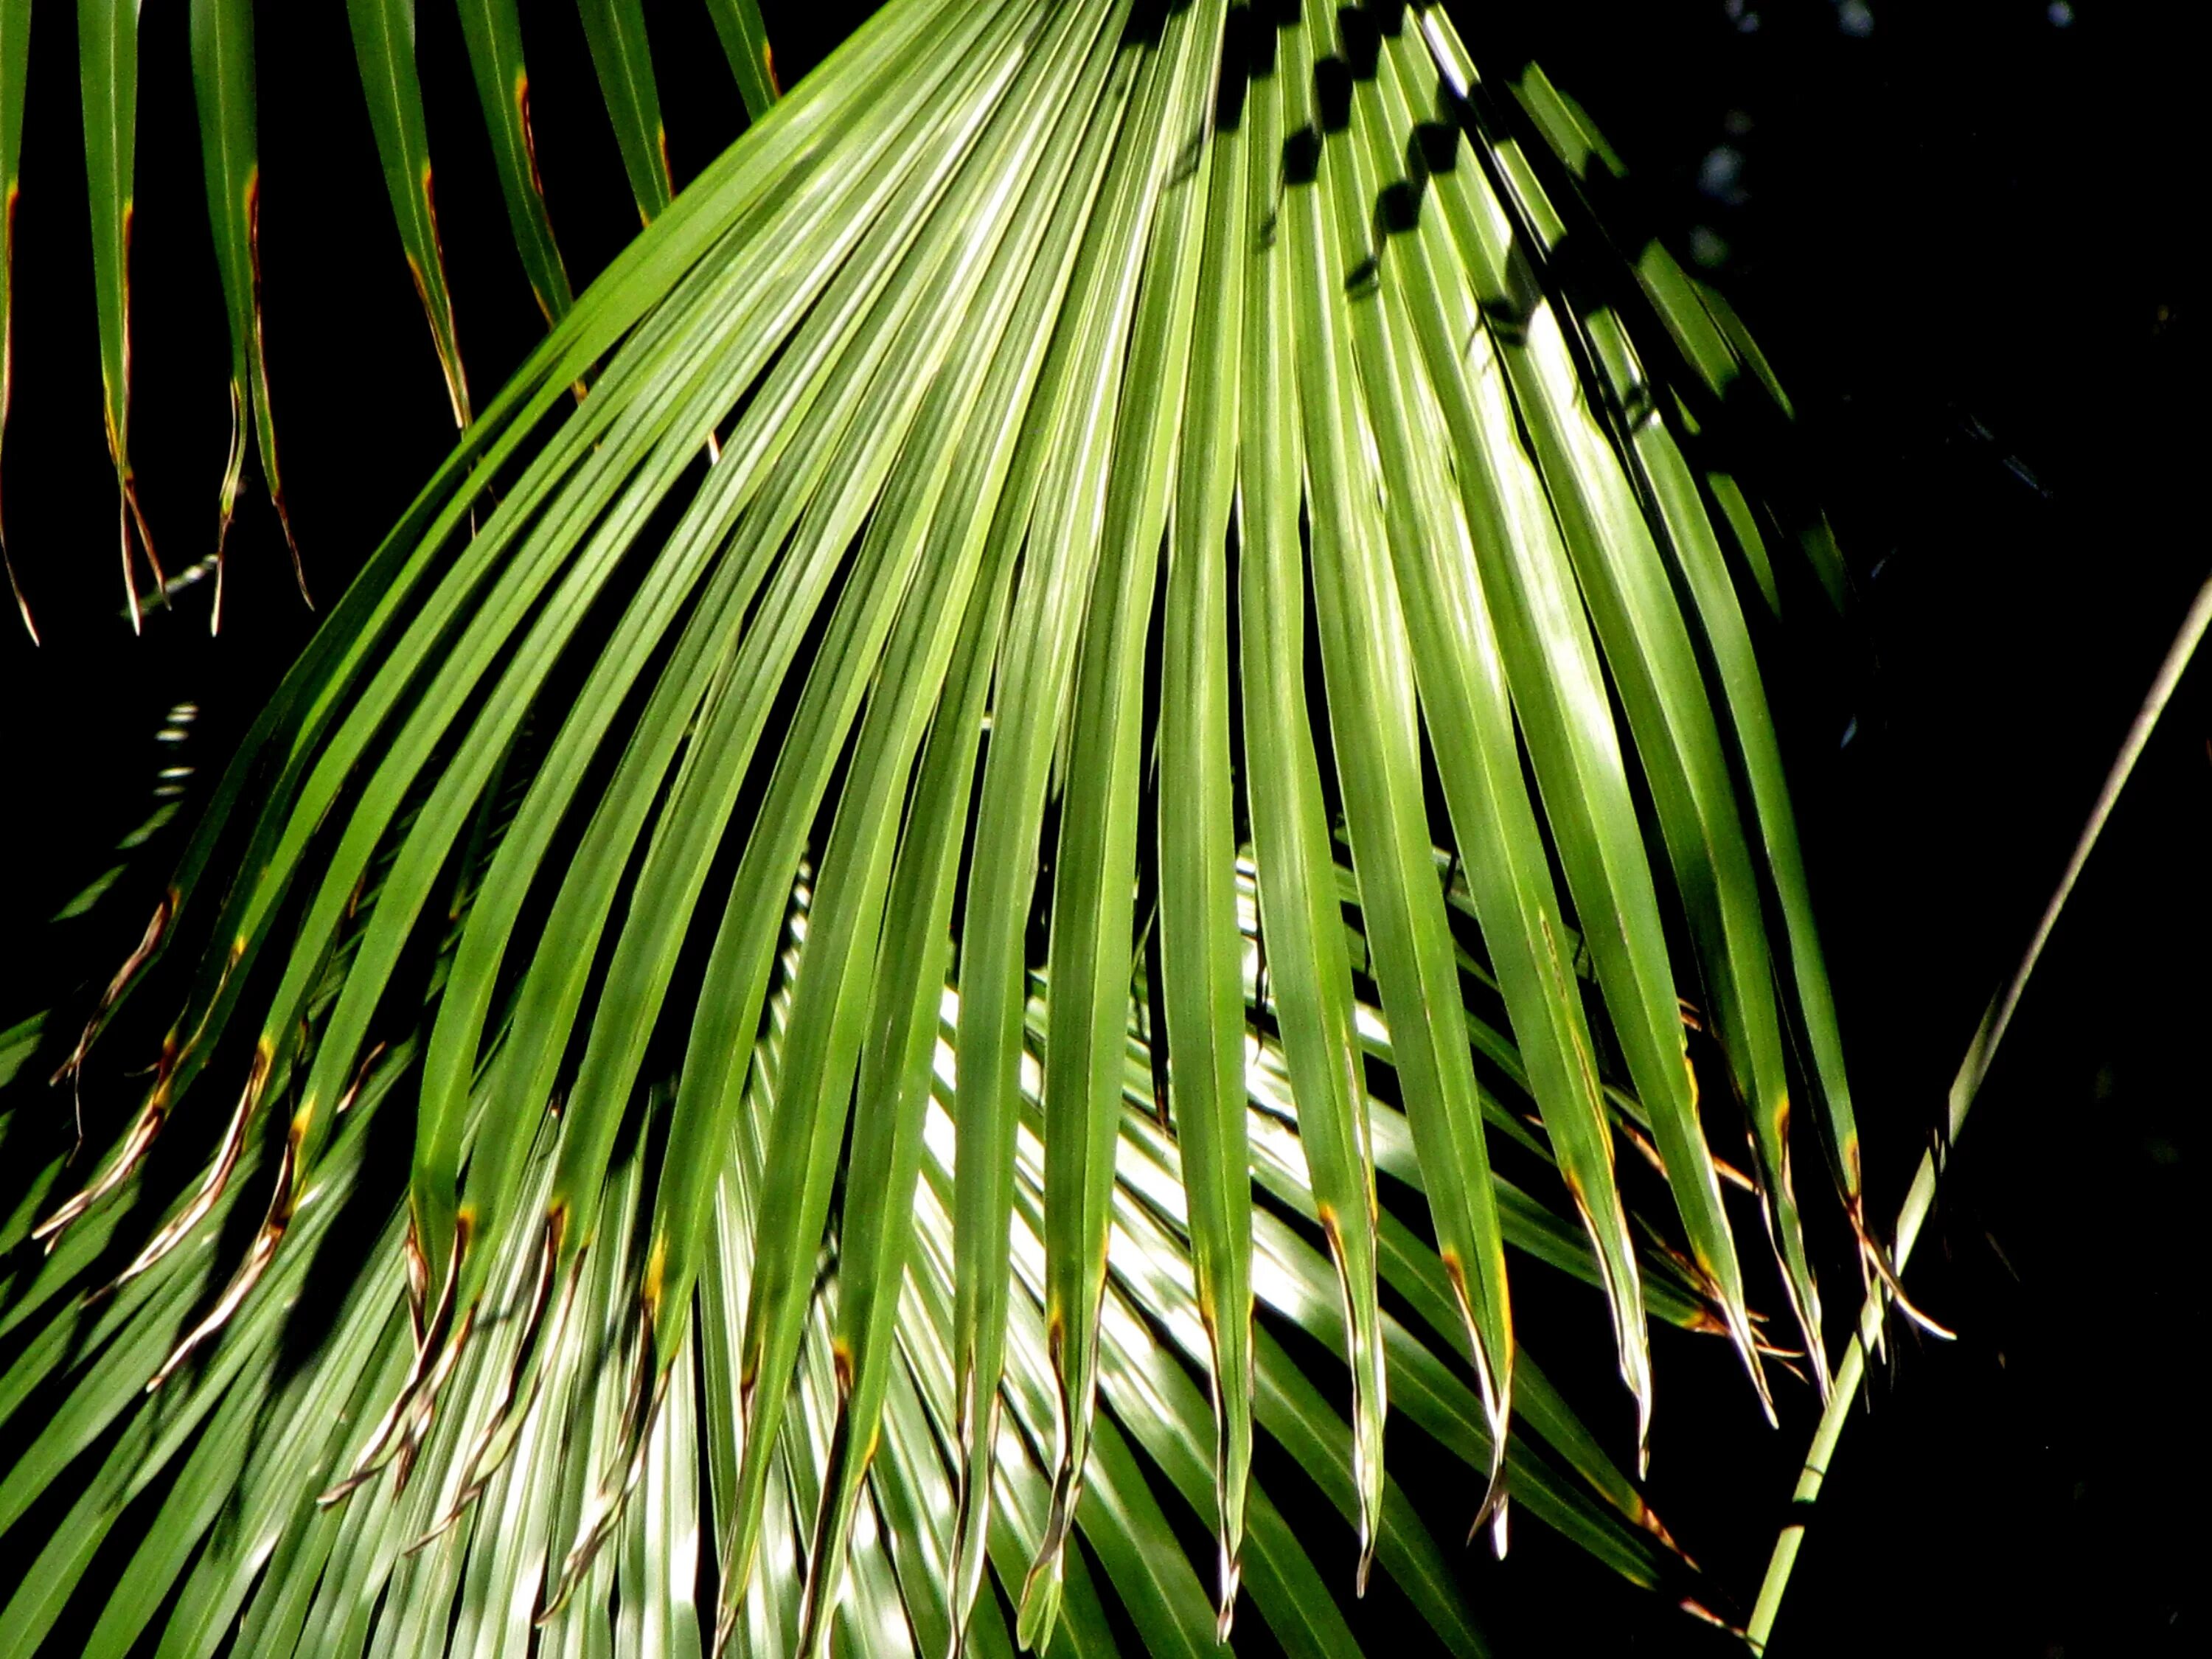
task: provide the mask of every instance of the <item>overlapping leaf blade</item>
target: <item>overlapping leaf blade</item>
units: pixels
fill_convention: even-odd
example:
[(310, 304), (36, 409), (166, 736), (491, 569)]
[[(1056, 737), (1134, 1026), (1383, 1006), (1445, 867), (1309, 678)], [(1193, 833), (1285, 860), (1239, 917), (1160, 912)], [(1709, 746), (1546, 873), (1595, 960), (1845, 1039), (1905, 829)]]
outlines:
[(1382, 1436), (1387, 1391), (1375, 1274), (1375, 1182), (1360, 1060), (1354, 1037), (1350, 976), (1306, 686), (1305, 586), (1297, 509), (1304, 461), (1297, 398), (1287, 234), (1278, 214), (1285, 143), (1285, 73), (1275, 33), (1255, 27), (1249, 104), (1250, 250), (1240, 407), (1238, 611), (1248, 806), (1258, 867), (1257, 916), (1297, 1111), (1300, 1146), (1341, 1289), (1352, 1391), (1353, 1467), (1364, 1555), (1381, 1501)]
[[(1168, 779), (1189, 790), (1187, 809), (1158, 813), (1159, 980), (1170, 1067), (1170, 1110), (1183, 1151), (1196, 1294), (1208, 1338), (1215, 1434), (1213, 1460), (1219, 1638), (1228, 1638), (1239, 1583), (1251, 1454), (1252, 1318), (1249, 1158), (1243, 1109), (1244, 1024), (1236, 885), (1236, 789), (1232, 760), (1227, 530), (1234, 506), (1241, 378), (1236, 361), (1202, 353), (1191, 362), (1169, 532), (1166, 613), (1163, 625), (1156, 791)], [(1249, 12), (1229, 14), (1215, 103), (1195, 338), (1234, 341), (1243, 337), (1249, 181), (1243, 122)]]
[[(1145, 660), (1165, 526), (1210, 175), (1202, 122), (1213, 84), (1224, 8), (1202, 0), (1164, 21), (1153, 84), (1140, 94), (1128, 135), (1146, 140), (1117, 159), (1115, 186), (1133, 184), (1149, 211), (1125, 232), (1124, 247), (1144, 250), (1135, 283), (1118, 405), (1099, 411), (1113, 422), (1110, 479), (1104, 489), (1095, 569), (1063, 738), (1066, 757), (1054, 866), (1049, 967), (1057, 1018), (1045, 1042), (1046, 1328), (1057, 1384), (1054, 1491), (1045, 1542), (1024, 1595), (1018, 1634), (1026, 1645), (1051, 1617), (1066, 1531), (1084, 1489), (1097, 1368), (1097, 1333), (1106, 1270), (1110, 1186), (1133, 960), (1137, 838), (1144, 744)], [(1201, 159), (1168, 172), (1195, 148)]]

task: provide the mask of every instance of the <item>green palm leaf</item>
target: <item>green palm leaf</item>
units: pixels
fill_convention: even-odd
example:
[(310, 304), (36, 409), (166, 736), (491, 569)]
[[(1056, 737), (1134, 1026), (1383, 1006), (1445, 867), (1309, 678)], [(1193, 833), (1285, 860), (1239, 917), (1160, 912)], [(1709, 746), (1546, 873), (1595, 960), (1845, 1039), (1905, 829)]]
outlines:
[(729, 59), (745, 108), (753, 121), (763, 118), (781, 93), (770, 44), (756, 0), (707, 0), (711, 20)]
[(203, 136), (203, 161), (232, 345), (230, 451), (219, 498), (216, 544), (217, 586), (210, 615), (211, 630), (220, 627), (222, 560), (249, 445), (256, 438), (268, 493), (289, 546), (303, 599), (307, 596), (304, 571), (287, 510), (277, 459), (263, 340), (258, 236), (259, 178), (252, 15), (248, 0), (195, 0), (190, 13), (193, 75)]
[(538, 170), (531, 118), (530, 84), (515, 0), (457, 0), (459, 20), (495, 158), (512, 233), (534, 295), (549, 325), (557, 322), (573, 301), (569, 279), (554, 239)]
[(134, 211), (139, 12), (138, 0), (81, 0), (76, 11), (87, 176), (91, 206), (94, 276), (99, 325), (106, 443), (118, 483), (119, 543), (125, 590), (134, 630), (140, 622), (132, 554), (133, 531), (158, 588), (164, 577), (139, 505), (129, 444), (131, 368), (130, 325), (130, 249)]
[(465, 427), (471, 417), (471, 401), (459, 351), (438, 226), (424, 108), (416, 59), (414, 0), (347, 0), (359, 71), (387, 191), (416, 289), (430, 326), (456, 427)]
[[(19, 198), (24, 106), (27, 92), (31, 0), (7, 0), (0, 7), (0, 436), (3, 436), (13, 374), (13, 294), (16, 204)], [(5, 543), (4, 519), (0, 519), (0, 565), (3, 563), (12, 594), (27, 631), (35, 644), (38, 640), (37, 629)]]
[[(1722, 1200), (1721, 1101), (1737, 1098), (1787, 1295), (1817, 1354), (1818, 1304), (1790, 1182), (1789, 1098), (1810, 1085), (1849, 1184), (1850, 1109), (1772, 732), (1723, 545), (1734, 495), (1700, 485), (1688, 445), (1748, 349), (1645, 256), (1571, 296), (1547, 266), (1597, 149), (1570, 106), (1533, 81), (1528, 124), (1478, 86), (1440, 9), (895, 0), (690, 185), (566, 309), (343, 597), (216, 788), (153, 926), (64, 1068), (90, 1078), (170, 1012), (146, 1096), (67, 1200), (51, 1158), (8, 1225), (10, 1361), (0, 1401), (28, 1449), (0, 1483), (0, 1533), (50, 1497), (68, 1513), (0, 1618), (0, 1653), (34, 1649), (120, 1536), (138, 1552), (94, 1648), (366, 1653), (580, 1651), (1110, 1650), (1113, 1603), (1164, 1653), (1226, 1642), (1240, 1601), (1294, 1653), (1358, 1651), (1336, 1596), (1378, 1560), (1450, 1651), (1481, 1650), (1445, 1558), (1382, 1459), (1394, 1407), (1467, 1467), (1465, 1524), (1516, 1509), (1637, 1582), (1683, 1590), (1692, 1575), (1632, 1480), (1522, 1347), (1511, 1298), (1580, 1285), (1601, 1298), (1644, 1449), (1651, 1318), (1725, 1336), (1766, 1398), (1753, 1283)], [(1255, 1438), (1288, 1449), (1360, 1538), (1352, 1571), (1309, 1559), (1253, 1470)], [(356, 3), (403, 174), (428, 165), (398, 7)], [(536, 281), (560, 273), (520, 125), (493, 119), (510, 216)], [(632, 6), (597, 7), (619, 125), (658, 135)], [(488, 117), (525, 84), (512, 13), (479, 6), (469, 35)], [(1668, 1213), (1644, 1214), (1614, 1160), (1626, 1141), (1662, 1166)], [(1348, 1367), (1348, 1422), (1288, 1345), (1293, 1329)], [(1677, 1009), (1686, 997), (1726, 1055), (1700, 1095)], [(199, 1138), (205, 1161), (173, 1196), (148, 1160), (157, 1143)], [(1211, 1562), (1185, 1557), (1174, 1504), (1214, 1532)], [(40, 1147), (42, 1109), (18, 1103), (5, 1133)]]
[(578, 9), (608, 112), (612, 120), (624, 168), (642, 221), (648, 224), (666, 205), (672, 190), (664, 130), (640, 0), (579, 0)]

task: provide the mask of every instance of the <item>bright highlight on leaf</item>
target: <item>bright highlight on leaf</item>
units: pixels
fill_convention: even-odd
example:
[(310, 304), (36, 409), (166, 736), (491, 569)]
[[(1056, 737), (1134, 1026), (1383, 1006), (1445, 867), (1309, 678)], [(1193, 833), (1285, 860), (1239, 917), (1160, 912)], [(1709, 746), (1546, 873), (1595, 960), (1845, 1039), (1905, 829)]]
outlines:
[[(1729, 1340), (1765, 1405), (1767, 1362), (1802, 1343), (1826, 1378), (1790, 1156), (1793, 1097), (1859, 1208), (1848, 1091), (1777, 747), (1741, 602), (1751, 501), (1707, 456), (1765, 377), (1706, 298), (1603, 244), (1576, 181), (1604, 152), (1548, 83), (1483, 84), (1438, 7), (895, 0), (673, 202), (647, 205), (648, 231), (571, 305), (534, 186), (511, 8), (473, 7), (469, 39), (515, 228), (554, 326), (344, 596), (219, 785), (143, 952), (66, 1068), (92, 1077), (149, 1002), (174, 1013), (142, 1106), (91, 1173), (50, 1171), (3, 1239), (50, 1252), (9, 1286), (4, 1328), (25, 1332), (0, 1416), (57, 1400), (0, 1489), (4, 1531), (97, 1442), (113, 1448), (0, 1620), (0, 1651), (36, 1642), (113, 1528), (143, 1528), (94, 1650), (122, 1654), (160, 1619), (164, 1650), (519, 1652), (530, 1640), (594, 1650), (1109, 1651), (1109, 1600), (1162, 1651), (1206, 1654), (1254, 1614), (1293, 1653), (1356, 1652), (1338, 1598), (1379, 1565), (1453, 1652), (1481, 1650), (1444, 1554), (1384, 1462), (1393, 1410), (1465, 1465), (1455, 1531), (1525, 1514), (1636, 1581), (1680, 1589), (1693, 1573), (1620, 1463), (1665, 1405), (1646, 1334), (1653, 1317)], [(1626, 1395), (1616, 1419), (1584, 1425), (1516, 1338), (1514, 1299), (1565, 1293), (1609, 1328)], [(427, 173), (401, 4), (352, 0), (397, 204)], [(1254, 1471), (1262, 1437), (1292, 1455), (1358, 1539), (1353, 1561), (1310, 1561)], [(658, 130), (634, 4), (586, 3), (601, 76), (627, 77), (625, 155)], [(194, 1134), (215, 1151), (164, 1218), (132, 1213), (156, 1142)], [(302, 1358), (288, 1311), (312, 1276), (326, 1310)], [(1214, 1534), (1207, 1559), (1186, 1559), (1163, 1492)], [(1753, 1285), (1789, 1301), (1797, 1332), (1761, 1324)], [(720, 1604), (696, 1605), (703, 1547)]]

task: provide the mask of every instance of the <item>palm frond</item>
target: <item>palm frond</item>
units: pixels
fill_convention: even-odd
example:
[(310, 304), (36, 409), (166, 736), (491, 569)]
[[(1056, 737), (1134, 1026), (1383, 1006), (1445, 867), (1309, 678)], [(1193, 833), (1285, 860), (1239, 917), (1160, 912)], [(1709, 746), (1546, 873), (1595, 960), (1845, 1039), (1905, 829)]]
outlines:
[[(260, 185), (255, 30), (251, 0), (191, 0), (191, 67), (199, 121), (209, 215), (231, 339), (231, 441), (218, 494), (216, 545), (205, 562), (217, 574), (210, 625), (221, 624), (222, 562), (249, 451), (255, 449), (304, 599), (308, 591), (279, 470), (264, 346), (259, 252)], [(137, 495), (131, 453), (131, 228), (134, 212), (140, 6), (137, 0), (88, 0), (77, 7), (78, 45), (106, 435), (117, 477), (126, 607), (136, 629), (142, 603), (133, 545), (153, 574), (152, 596), (165, 602), (176, 586), (165, 579)], [(467, 425), (471, 406), (439, 229), (425, 106), (416, 60), (416, 0), (346, 0), (356, 69), (402, 251), (423, 308), (457, 427)], [(522, 33), (516, 0), (454, 0), (519, 258), (549, 324), (571, 304), (570, 282), (556, 242), (536, 159)], [(578, 0), (580, 15), (631, 187), (647, 221), (665, 205), (673, 187), (639, 0)], [(0, 4), (0, 187), (7, 204), (0, 237), (0, 434), (6, 425), (15, 200), (18, 192), (30, 33), (31, 0)], [(757, 0), (705, 0), (752, 120), (765, 113), (778, 94)], [(38, 630), (2, 535), (0, 550), (23, 623), (35, 644)]]
[[(392, 1209), (368, 1255), (358, 1249), (378, 1115), (402, 1109), (416, 1054), (387, 1054), (350, 1105), (282, 1263), (223, 1340), (224, 1360), (178, 1375), (146, 1409), (138, 1378), (220, 1273), (211, 1236), (169, 1256), (106, 1310), (61, 1297), (112, 1240), (96, 1218), (71, 1231), (47, 1265), (11, 1287), (10, 1328), (37, 1330), (0, 1386), (0, 1417), (21, 1409), (29, 1387), (75, 1382), (75, 1407), (52, 1416), (0, 1490), (0, 1522), (12, 1522), (114, 1425), (137, 1424), (77, 1503), (37, 1566), (60, 1576), (22, 1589), (0, 1620), (10, 1651), (35, 1647), (131, 1496), (163, 1492), (89, 1651), (127, 1652), (183, 1582), (162, 1644), (174, 1652), (210, 1651), (228, 1631), (296, 1627), (298, 1651), (328, 1652), (352, 1605), (384, 1597), (377, 1645), (424, 1651), (426, 1620), (461, 1620), (449, 1652), (507, 1652), (526, 1635), (544, 1584), (620, 1423), (628, 1301), (647, 1213), (642, 1139), (630, 1135), (614, 1154), (602, 1246), (568, 1291), (547, 1298), (534, 1251), (515, 1250), (495, 1279), (488, 1340), (460, 1358), (420, 1454), (424, 1471), (392, 1501), (315, 1502), (361, 1450), (414, 1342), (403, 1293), (403, 1216)], [(823, 1618), (872, 1619), (942, 1636), (943, 1550), (957, 1471), (949, 1340), (958, 998), (948, 989), (937, 1012), (902, 1313), (884, 1373), (881, 1448), (845, 1527), (856, 1550), (842, 1613), (834, 1580), (808, 1578), (806, 1540), (848, 1419), (840, 1327), (844, 1255), (861, 1211), (848, 1205), (831, 1246), (840, 1265), (812, 1293), (791, 1408), (793, 1441), (778, 1458), (763, 1524), (786, 1553), (748, 1616), (801, 1629), (808, 1590)], [(1078, 1518), (1126, 1606), (1175, 1614), (1194, 1646), (1212, 1643), (1212, 1606), (1150, 1496), (1133, 1451), (1201, 1514), (1212, 1492), (1210, 1409), (1196, 1382), (1212, 1342), (1194, 1292), (1179, 1148), (1158, 1122), (1146, 1044), (1133, 1018), (1123, 1059), (1112, 1277), (1102, 1307), (1100, 1376), (1115, 1449)], [(690, 1624), (690, 1575), (664, 1565), (684, 1534), (696, 1553), (702, 1511), (690, 1479), (702, 1427), (716, 1492), (735, 1485), (737, 1367), (773, 1107), (789, 1061), (793, 1006), (815, 918), (799, 889), (737, 1146), (719, 1173), (706, 1268), (680, 1365), (648, 1437), (635, 1491), (596, 1571), (625, 1575), (624, 1615)], [(1261, 1182), (1285, 1208), (1252, 1215), (1260, 1309), (1255, 1416), (1351, 1522), (1358, 1513), (1348, 1429), (1268, 1327), (1337, 1344), (1344, 1328), (1334, 1269), (1296, 1219), (1312, 1216), (1280, 1048), (1263, 1036), (1247, 1111)], [(1037, 1061), (1048, 1013), (1039, 975), (1024, 1018), (1033, 1046), (1020, 1104), (1008, 1359), (1011, 1392), (994, 1472), (1014, 1535), (992, 1555), (1007, 1593), (1018, 1593), (1048, 1508), (1054, 1404), (1044, 1322), (1042, 1108)], [(1688, 1571), (1629, 1482), (1525, 1358), (1523, 1423), (1544, 1444), (1518, 1443), (1511, 1462), (1526, 1510), (1639, 1583), (1672, 1582)], [(1461, 1328), (1440, 1261), (1395, 1220), (1385, 1220), (1384, 1273), (1419, 1322), (1385, 1326), (1402, 1410), (1480, 1480), (1492, 1463), (1486, 1414), (1453, 1353)], [(1252, 1607), (1291, 1651), (1352, 1651), (1343, 1614), (1263, 1492), (1254, 1488), (1249, 1587)], [(1482, 1650), (1443, 1552), (1394, 1485), (1386, 1487), (1376, 1538), (1381, 1562), (1452, 1652)], [(896, 1540), (935, 1591), (868, 1589), (865, 1553)], [(1418, 1179), (1403, 1116), (1375, 1101), (1383, 1168)], [(301, 1311), (298, 1285), (336, 1271), (349, 1280), (343, 1304), (327, 1322)], [(570, 1607), (579, 1628), (607, 1619), (605, 1585), (585, 1583)], [(532, 1151), (525, 1193), (542, 1202), (555, 1162), (549, 1136)], [(286, 1365), (287, 1337), (304, 1317), (321, 1325), (310, 1364)], [(501, 1420), (518, 1366), (532, 1369), (532, 1409)], [(1595, 1285), (1596, 1265), (1569, 1234), (1568, 1270)], [(227, 1191), (205, 1231), (236, 1224), (238, 1198)], [(1086, 1597), (1070, 1594), (1062, 1617), (1096, 1624)], [(505, 1456), (486, 1471), (467, 1455), (489, 1440)], [(268, 1163), (266, 1147), (247, 1148), (240, 1175)]]
[[(1850, 1216), (1859, 1206), (1848, 1088), (1739, 581), (1730, 502), (1687, 459), (1761, 378), (1708, 302), (1644, 252), (1563, 283), (1553, 270), (1595, 149), (1542, 84), (1486, 88), (1438, 8), (895, 0), (660, 213), (492, 402), (329, 618), (215, 789), (128, 984), (99, 1010), (65, 1070), (92, 1079), (152, 1006), (173, 1009), (143, 1101), (74, 1200), (16, 1216), (0, 1417), (41, 1414), (0, 1496), (0, 1532), (48, 1495), (80, 1494), (0, 1621), (0, 1651), (36, 1644), (117, 1526), (146, 1529), (100, 1651), (162, 1625), (163, 1651), (501, 1651), (744, 1642), (755, 1651), (1109, 1646), (1115, 1601), (1160, 1651), (1205, 1650), (1243, 1601), (1294, 1652), (1355, 1651), (1348, 1624), (1253, 1472), (1256, 1437), (1289, 1450), (1356, 1534), (1452, 1651), (1480, 1650), (1439, 1549), (1383, 1462), (1392, 1407), (1466, 1466), (1464, 1512), (1504, 1537), (1508, 1500), (1636, 1581), (1681, 1589), (1690, 1572), (1640, 1492), (1522, 1348), (1510, 1299), (1581, 1281), (1602, 1300), (1644, 1457), (1654, 1316), (1729, 1340), (1764, 1402), (1769, 1355), (1721, 1185), (1737, 1128), (1790, 1310), (1822, 1378), (1818, 1299), (1791, 1180), (1790, 1100), (1807, 1090)], [(1348, 1422), (1299, 1357), (1316, 1338), (1348, 1368)], [(1187, 1559), (1160, 1492), (1213, 1530), (1212, 1561)], [(1625, 1143), (1659, 1166), (1657, 1214), (1615, 1160)], [(198, 1136), (197, 1179), (177, 1191), (167, 1146)], [(1721, 1058), (1692, 1067), (1686, 1003)]]

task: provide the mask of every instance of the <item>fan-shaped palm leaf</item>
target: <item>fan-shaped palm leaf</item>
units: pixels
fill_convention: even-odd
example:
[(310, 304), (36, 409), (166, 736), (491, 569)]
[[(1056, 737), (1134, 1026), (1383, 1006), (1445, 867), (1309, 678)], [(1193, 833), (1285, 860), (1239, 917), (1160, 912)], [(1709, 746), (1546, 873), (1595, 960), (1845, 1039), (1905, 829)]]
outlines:
[[(1851, 1216), (1859, 1204), (1850, 1105), (1774, 741), (1723, 545), (1741, 491), (1701, 484), (1682, 445), (1759, 366), (1663, 253), (1562, 285), (1553, 261), (1601, 149), (1548, 87), (1482, 88), (1440, 9), (896, 0), (653, 221), (489, 407), (337, 607), (218, 786), (141, 953), (72, 1054), (157, 992), (179, 1004), (141, 1109), (79, 1194), (52, 1208), (48, 1174), (10, 1225), (52, 1251), (10, 1285), (7, 1328), (24, 1332), (0, 1412), (47, 1413), (0, 1492), (2, 1530), (82, 1458), (105, 1456), (0, 1621), (0, 1651), (35, 1644), (115, 1526), (147, 1528), (94, 1645), (120, 1654), (167, 1608), (163, 1651), (515, 1651), (534, 1619), (561, 1649), (687, 1647), (704, 1636), (694, 1564), (712, 1526), (721, 1638), (763, 1651), (1109, 1644), (1105, 1594), (1163, 1650), (1204, 1650), (1244, 1595), (1291, 1651), (1350, 1651), (1344, 1618), (1250, 1472), (1255, 1431), (1290, 1449), (1454, 1651), (1478, 1645), (1438, 1553), (1382, 1463), (1391, 1405), (1468, 1464), (1466, 1518), (1525, 1509), (1641, 1581), (1686, 1572), (1637, 1491), (1518, 1347), (1508, 1249), (1600, 1288), (1642, 1437), (1654, 1404), (1647, 1320), (1721, 1333), (1767, 1388), (1711, 1137), (1741, 1102), (1754, 1186), (1814, 1365), (1826, 1375), (1788, 1156), (1791, 1089), (1811, 1089)], [(140, 1220), (156, 1140), (199, 1132), (213, 1145), (198, 1185)], [(1672, 1215), (1633, 1227), (1613, 1149), (1626, 1140), (1663, 1172)], [(1146, 1467), (1216, 1531), (1210, 1589), (1177, 1549)], [(1320, 1336), (1351, 1370), (1346, 1425), (1275, 1337)], [(1683, 1038), (1686, 997), (1718, 1041), (1702, 1099)], [(369, 1149), (413, 1111), (405, 1199)]]

